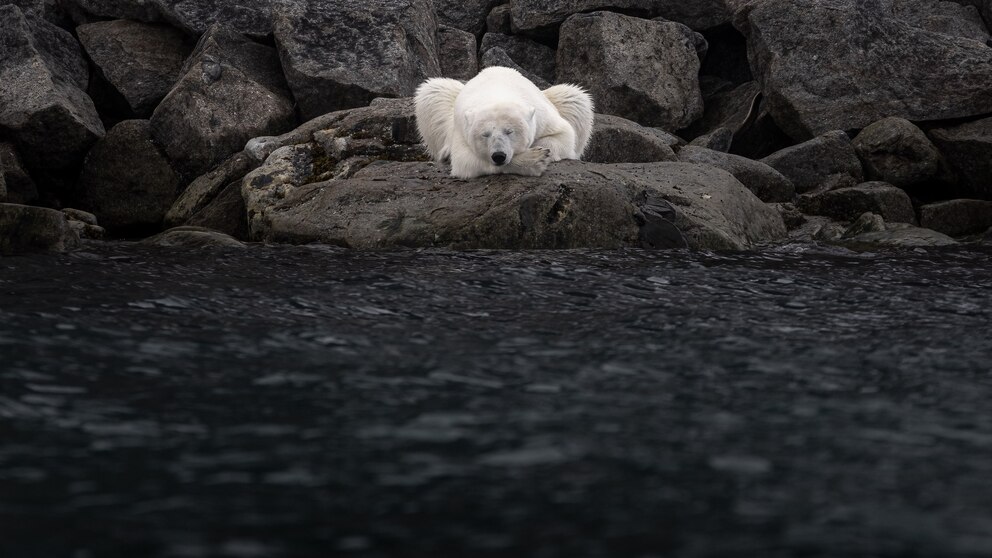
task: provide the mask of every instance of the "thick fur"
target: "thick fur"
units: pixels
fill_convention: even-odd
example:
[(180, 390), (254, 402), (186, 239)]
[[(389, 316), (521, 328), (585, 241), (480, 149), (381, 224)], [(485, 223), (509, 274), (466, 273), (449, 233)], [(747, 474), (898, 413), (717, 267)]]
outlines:
[(429, 153), (438, 162), (450, 160), (452, 176), (467, 179), (489, 174), (509, 173), (536, 176), (542, 174), (550, 162), (565, 159), (578, 159), (587, 147), (593, 127), (593, 105), (591, 97), (579, 87), (572, 85), (557, 85), (542, 92), (530, 81), (514, 69), (499, 67), (489, 67), (465, 84), (446, 78), (430, 79), (418, 88), (415, 98), (417, 125)]

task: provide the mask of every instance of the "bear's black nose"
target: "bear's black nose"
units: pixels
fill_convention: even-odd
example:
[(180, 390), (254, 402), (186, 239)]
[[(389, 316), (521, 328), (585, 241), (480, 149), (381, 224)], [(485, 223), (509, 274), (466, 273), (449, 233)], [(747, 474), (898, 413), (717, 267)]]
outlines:
[(502, 152), (494, 152), (491, 157), (494, 163), (501, 165), (505, 163), (506, 159), (506, 154)]

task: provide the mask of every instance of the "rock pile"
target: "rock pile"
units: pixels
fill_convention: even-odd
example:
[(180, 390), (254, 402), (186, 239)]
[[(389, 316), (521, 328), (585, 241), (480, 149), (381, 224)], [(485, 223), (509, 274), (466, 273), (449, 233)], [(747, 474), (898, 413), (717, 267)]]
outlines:
[[(201, 2), (166, 0), (23, 0), (0, 4), (0, 243), (6, 252), (68, 248), (107, 229), (111, 237), (150, 235), (180, 225), (207, 228), (244, 241), (321, 242), (368, 249), (410, 246), (525, 248), (645, 246), (738, 249), (787, 240), (932, 245), (985, 236), (992, 222), (992, 1), (710, 0), (695, 2), (643, 0), (367, 0), (212, 0)], [(584, 161), (554, 163), (542, 177), (500, 176), (459, 182), (425, 159), (409, 98), (424, 78), (442, 76), (465, 80), (491, 64), (515, 67), (541, 86), (572, 81), (590, 90), (598, 107), (594, 135)]]

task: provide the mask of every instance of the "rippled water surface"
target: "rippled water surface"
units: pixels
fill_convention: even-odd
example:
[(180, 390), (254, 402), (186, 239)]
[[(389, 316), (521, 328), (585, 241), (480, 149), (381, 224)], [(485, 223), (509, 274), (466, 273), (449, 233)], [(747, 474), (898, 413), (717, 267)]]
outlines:
[(0, 557), (395, 556), (479, 557), (991, 556), (992, 536), (992, 251), (982, 249), (878, 255), (798, 249), (746, 254), (663, 252), (410, 252), (369, 254), (308, 247), (189, 251), (118, 244), (93, 244), (71, 255), (0, 258)]

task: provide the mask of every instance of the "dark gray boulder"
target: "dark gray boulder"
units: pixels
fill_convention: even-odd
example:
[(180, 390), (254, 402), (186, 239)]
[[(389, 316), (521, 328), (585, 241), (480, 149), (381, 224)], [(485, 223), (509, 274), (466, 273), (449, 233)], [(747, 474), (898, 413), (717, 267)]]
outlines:
[[(556, 55), (555, 50), (537, 42), (524, 37), (508, 35), (493, 32), (489, 32), (483, 35), (479, 50), (485, 60), (488, 52), (494, 48), (500, 48), (519, 66), (525, 70), (525, 75), (535, 75), (541, 78), (542, 82), (550, 84), (555, 83), (557, 70), (555, 61)], [(489, 66), (497, 64), (486, 64)]]
[(795, 196), (795, 189), (791, 181), (771, 167), (763, 163), (732, 154), (717, 151), (698, 146), (690, 145), (681, 149), (678, 154), (679, 160), (683, 162), (710, 165), (724, 170), (730, 173), (764, 202), (790, 202)]
[(724, 0), (695, 0), (691, 1), (679, 0), (514, 0), (510, 2), (513, 29), (525, 33), (544, 33), (551, 34), (557, 26), (574, 14), (599, 10), (621, 11), (644, 17), (662, 17), (668, 20), (678, 22), (698, 30), (711, 28), (729, 21), (730, 13)]
[(94, 213), (105, 228), (116, 230), (157, 227), (176, 198), (183, 183), (166, 158), (153, 142), (148, 120), (126, 120), (116, 125), (95, 145), (86, 158), (79, 181), (84, 208)]
[(238, 239), (248, 239), (248, 224), (246, 207), (241, 192), (241, 185), (239, 180), (228, 185), (203, 208), (196, 213), (187, 221), (187, 225), (205, 227), (228, 235)]
[(483, 54), (480, 59), (480, 64), (482, 68), (497, 66), (515, 69), (541, 89), (545, 89), (551, 86), (551, 82), (547, 81), (540, 76), (531, 72), (519, 64), (501, 47), (492, 47)]
[(898, 2), (850, 0), (755, 0), (736, 14), (736, 26), (748, 37), (750, 63), (768, 101), (771, 112), (779, 126), (798, 141), (832, 130), (860, 129), (884, 117), (898, 116), (915, 122), (980, 115), (992, 112), (992, 50), (982, 42), (917, 28), (893, 11)]
[(608, 165), (566, 161), (554, 163), (542, 177), (499, 175), (467, 181), (452, 179), (431, 163), (382, 163), (367, 167), (350, 179), (308, 183), (312, 162), (304, 147), (287, 146), (273, 153), (265, 165), (246, 176), (241, 190), (247, 205), (252, 239), (271, 242), (324, 243), (363, 249), (440, 246), (458, 248), (557, 248), (638, 246), (710, 249), (745, 249), (757, 243), (779, 239), (786, 234), (779, 212), (759, 201), (731, 175), (717, 169), (681, 163), (659, 163)]
[(869, 212), (880, 215), (887, 223), (896, 222), (916, 224), (917, 220), (910, 198), (903, 190), (883, 182), (866, 182), (853, 187), (842, 188), (820, 193), (803, 195), (798, 198), (797, 205), (804, 213), (825, 216), (844, 221), (856, 220), (862, 213)]
[(562, 25), (557, 56), (558, 82), (572, 82), (586, 87), (594, 98), (599, 112), (621, 116), (643, 124), (673, 130), (684, 128), (703, 114), (703, 104), (698, 77), (700, 63), (696, 54), (692, 30), (678, 23), (646, 20), (609, 12), (573, 15)]
[(43, 174), (72, 168), (79, 164), (89, 148), (105, 131), (91, 99), (84, 93), (88, 84), (88, 67), (77, 42), (68, 32), (38, 17), (23, 14), (17, 6), (3, 4), (0, 8), (0, 137), (13, 141), (28, 168)]
[(884, 231), (867, 232), (844, 239), (841, 244), (850, 248), (874, 250), (880, 248), (926, 248), (951, 246), (959, 243), (954, 239), (940, 232), (903, 223), (886, 223)]
[(9, 143), (0, 143), (0, 180), (4, 185), (6, 202), (18, 204), (29, 204), (37, 201), (39, 196), (37, 188), (33, 180), (23, 165), (15, 147)]
[(891, 117), (874, 122), (859, 133), (852, 142), (854, 148), (862, 162), (868, 178), (887, 182), (902, 188), (910, 187), (935, 178), (940, 171), (941, 155), (937, 149), (920, 129), (906, 119), (895, 117)]
[(962, 197), (972, 197), (988, 200), (992, 199), (992, 116), (972, 122), (930, 130), (929, 136), (940, 150), (956, 176), (958, 192)]
[(704, 148), (725, 153), (728, 153), (733, 144), (734, 134), (729, 128), (719, 127), (703, 135), (697, 137), (690, 142), (690, 145)]
[(487, 18), (491, 11), (499, 4), (505, 3), (506, 0), (433, 0), (439, 24), (469, 32), (478, 37), (485, 29)]
[(164, 224), (168, 227), (173, 227), (185, 224), (195, 215), (204, 209), (208, 205), (231, 184), (239, 184), (244, 175), (257, 166), (259, 162), (243, 151), (232, 156), (222, 164), (196, 179), (185, 188), (169, 209), (164, 217)]
[(682, 143), (679, 138), (658, 128), (649, 128), (616, 116), (596, 114), (593, 131), (588, 148), (581, 158), (586, 161), (601, 163), (635, 163), (665, 161), (673, 162), (679, 160), (673, 149)]
[(61, 210), (68, 220), (69, 227), (78, 235), (80, 239), (87, 239), (100, 240), (104, 239), (106, 232), (104, 228), (99, 225), (96, 216), (89, 212), (73, 208), (65, 208)]
[(512, 34), (512, 20), (510, 4), (501, 4), (493, 8), (487, 17), (485, 31), (490, 32), (508, 34)]
[(172, 27), (124, 20), (104, 21), (81, 25), (76, 29), (78, 37), (95, 68), (112, 89), (124, 99), (131, 115), (139, 117), (148, 117), (177, 81), (184, 62), (193, 48), (184, 34)]
[(142, 244), (164, 247), (199, 248), (246, 248), (245, 244), (225, 233), (201, 226), (181, 226), (167, 230), (141, 241)]
[(760, 160), (777, 170), (792, 182), (797, 192), (801, 194), (821, 188), (838, 177), (847, 177), (856, 182), (863, 181), (863, 171), (861, 163), (848, 136), (843, 131), (833, 131), (797, 145), (778, 151)]
[(192, 35), (200, 35), (216, 24), (221, 24), (237, 32), (260, 38), (271, 35), (273, 14), (298, 4), (297, 0), (89, 0), (62, 0), (78, 23), (88, 23), (94, 19), (126, 19), (147, 22), (167, 22)]
[(295, 98), (302, 118), (309, 119), (328, 112), (367, 105), (373, 98), (410, 96), (424, 79), (441, 75), (436, 38), (437, 24), (431, 0), (369, 0), (359, 3), (348, 0), (320, 0), (282, 9), (274, 15), (274, 36), (287, 80)]
[(472, 33), (449, 27), (440, 27), (437, 34), (438, 40), (439, 61), (442, 76), (463, 81), (467, 81), (476, 75), (479, 70), (479, 61), (477, 53), (477, 39)]
[[(915, 27), (932, 32), (979, 41), (985, 43), (990, 37), (978, 6), (974, 5), (968, 5), (968, 1), (962, 2), (948, 1), (922, 0), (904, 1), (892, 2), (893, 14)], [(982, 0), (978, 0), (980, 6)]]
[(213, 27), (202, 37), (194, 52), (184, 66), (180, 80), (155, 110), (151, 119), (152, 134), (184, 179), (190, 180), (209, 170), (243, 147), (253, 137), (278, 133), (292, 128), (295, 122), (292, 97), (286, 87), (275, 50), (220, 27)]
[(5, 0), (5, 3), (14, 5), (20, 8), (23, 13), (35, 16), (46, 20), (60, 27), (67, 28), (70, 24), (70, 20), (64, 10), (61, 0)]
[(62, 252), (76, 248), (81, 240), (69, 224), (66, 215), (55, 209), (4, 203), (0, 203), (0, 255), (7, 255), (40, 252)]
[(992, 227), (992, 201), (964, 199), (958, 199), (924, 205), (920, 209), (920, 226), (935, 230), (950, 236), (956, 237), (981, 233)]

